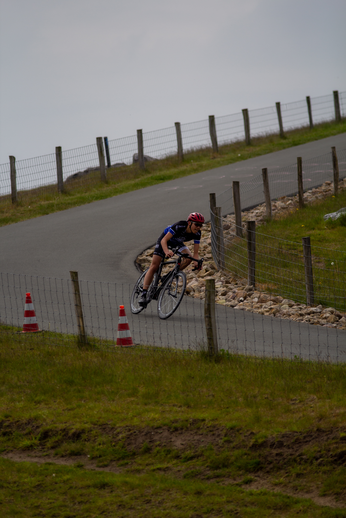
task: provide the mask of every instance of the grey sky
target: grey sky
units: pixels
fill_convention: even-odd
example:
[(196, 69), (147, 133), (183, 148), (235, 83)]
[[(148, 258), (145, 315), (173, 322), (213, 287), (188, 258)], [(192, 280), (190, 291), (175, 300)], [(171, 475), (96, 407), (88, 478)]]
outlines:
[(329, 94), (334, 90), (346, 91), (346, 0), (37, 0), (0, 0), (0, 163), (8, 162), (8, 155), (15, 155), (17, 160), (55, 152), (55, 145), (69, 149), (94, 143), (97, 136), (107, 136), (111, 139), (132, 135), (141, 127), (144, 132), (172, 126), (177, 121), (184, 123), (202, 120), (212, 114), (219, 116), (236, 113), (243, 108), (255, 109), (274, 105), (278, 101), (286, 103)]

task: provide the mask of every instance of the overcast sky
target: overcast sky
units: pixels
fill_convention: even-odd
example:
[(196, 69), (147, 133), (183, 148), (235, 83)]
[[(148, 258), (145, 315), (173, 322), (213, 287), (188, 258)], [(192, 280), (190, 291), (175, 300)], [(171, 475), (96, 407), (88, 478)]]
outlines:
[(331, 94), (335, 90), (346, 91), (346, 0), (0, 0), (0, 164), (8, 161), (8, 156), (13, 155), (19, 160), (55, 152), (56, 145), (66, 150), (94, 143), (97, 136), (107, 136), (112, 139), (133, 135), (141, 128), (145, 132), (172, 126), (177, 121), (185, 123), (206, 119), (210, 115), (220, 116), (239, 112), (244, 108), (255, 109), (274, 105), (278, 101), (285, 103)]

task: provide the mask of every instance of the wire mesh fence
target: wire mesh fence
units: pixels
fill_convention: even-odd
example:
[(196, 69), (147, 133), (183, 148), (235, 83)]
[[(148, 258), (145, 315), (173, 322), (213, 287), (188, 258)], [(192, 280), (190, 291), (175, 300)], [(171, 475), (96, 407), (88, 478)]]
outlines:
[[(146, 310), (137, 315), (132, 315), (129, 301), (133, 286), (100, 282), (81, 281), (79, 282), (85, 326), (89, 344), (96, 346), (102, 344), (108, 347), (116, 347), (119, 327), (119, 306), (123, 305), (134, 345), (154, 348), (205, 351), (206, 335), (203, 300), (185, 296), (176, 313), (168, 320), (158, 319), (156, 303), (152, 302)], [(216, 304), (216, 325), (219, 348), (232, 354), (240, 354), (263, 357), (341, 362), (346, 361), (346, 331), (271, 317), (239, 310)], [(28, 276), (1, 273), (0, 278), (0, 331), (2, 335), (7, 335), (10, 345), (12, 338), (20, 336), (21, 343), (25, 343), (26, 334), (22, 333), (25, 310), (26, 293), (30, 292), (37, 322), (41, 332), (36, 334), (42, 339), (43, 332), (45, 341), (53, 346), (58, 346), (78, 337), (78, 322), (75, 311), (75, 305), (71, 280)]]
[[(56, 189), (57, 183), (57, 174), (56, 153), (39, 157), (16, 161), (16, 167), (17, 189), (18, 193), (38, 188)], [(73, 180), (80, 179), (83, 183), (100, 181), (100, 162), (96, 143), (80, 148), (62, 151), (62, 159), (63, 179), (67, 191)], [(143, 133), (145, 159), (160, 159), (177, 155), (178, 142), (176, 128), (172, 126), (164, 129)], [(113, 168), (122, 167), (126, 172), (126, 167), (138, 163), (139, 146), (137, 135), (107, 141), (108, 149), (105, 143), (104, 155), (107, 159), (107, 166)], [(211, 148), (211, 138), (208, 118), (197, 122), (181, 124), (182, 145), (184, 153), (198, 149)], [(244, 116), (240, 113), (215, 117), (217, 139), (220, 146), (227, 145), (245, 138)], [(249, 110), (249, 122), (251, 137), (279, 133), (278, 109), (274, 106), (255, 110)], [(282, 121), (284, 130), (296, 129), (309, 124), (308, 106), (306, 100), (281, 105)], [(336, 120), (336, 111), (334, 94), (310, 99), (313, 124)], [(0, 164), (0, 202), (6, 200), (11, 193), (10, 164)], [(346, 92), (339, 92), (338, 96), (341, 117), (346, 117)], [(114, 173), (110, 169), (108, 180), (112, 180)]]
[[(338, 312), (346, 312), (346, 251), (311, 246), (312, 264), (311, 280), (307, 281), (307, 263), (303, 243), (285, 240), (269, 234), (264, 227), (258, 226), (255, 233), (255, 262), (254, 266), (256, 290), (281, 296), (296, 303), (335, 308)], [(214, 259), (220, 268), (250, 282), (250, 273), (249, 230), (245, 221), (256, 217), (256, 208), (250, 215), (242, 213), (244, 220), (239, 226), (234, 217), (228, 217), (235, 212), (233, 193), (233, 187), (217, 197), (217, 208), (211, 210), (211, 246)], [(334, 191), (334, 176), (332, 152), (304, 162), (303, 167), (304, 190), (308, 199), (317, 200), (322, 198), (327, 191), (331, 197)], [(298, 199), (297, 164), (280, 171), (268, 172), (271, 200), (276, 200), (276, 208), (281, 206), (287, 209), (298, 207)], [(257, 206), (263, 204), (263, 212), (258, 211), (262, 223), (265, 209), (265, 200), (262, 175), (259, 175), (246, 184), (240, 186), (241, 205), (244, 211), (252, 208), (254, 198)], [(346, 189), (346, 149), (338, 150), (339, 180), (339, 188)], [(279, 201), (283, 195), (285, 201)], [(323, 182), (327, 182), (322, 189)], [(293, 194), (287, 196), (288, 191)], [(225, 218), (220, 218), (221, 213)], [(308, 311), (302, 307), (302, 311)]]

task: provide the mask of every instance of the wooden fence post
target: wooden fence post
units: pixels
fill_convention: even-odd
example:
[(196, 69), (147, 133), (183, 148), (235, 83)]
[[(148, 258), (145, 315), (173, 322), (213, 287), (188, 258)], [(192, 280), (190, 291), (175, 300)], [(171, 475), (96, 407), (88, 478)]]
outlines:
[(222, 223), (221, 207), (215, 207), (215, 223), (216, 231), (217, 249), (218, 265), (219, 269), (223, 269), (225, 265), (224, 254), (224, 241)]
[(15, 157), (13, 156), (9, 156), (10, 164), (10, 170), (11, 190), (11, 196), (12, 204), (16, 204), (17, 202), (17, 193), (16, 174)]
[(277, 102), (276, 105), (277, 114), (278, 118), (279, 125), (280, 135), (281, 138), (285, 138), (283, 126), (281, 110), (281, 106), (280, 102)]
[(206, 331), (208, 348), (208, 352), (209, 356), (216, 356), (218, 353), (218, 348), (217, 331), (215, 311), (215, 279), (207, 279), (205, 289), (205, 297), (204, 314)]
[(210, 115), (209, 118), (209, 131), (212, 144), (213, 151), (214, 153), (218, 153), (218, 148), (217, 137), (215, 121), (215, 117), (214, 115)]
[(248, 285), (255, 287), (255, 281), (256, 259), (256, 238), (255, 240), (256, 222), (254, 221), (247, 221), (247, 237), (248, 259)]
[(64, 192), (63, 174), (62, 153), (62, 148), (59, 146), (55, 148), (56, 159), (57, 175), (57, 186), (59, 194)]
[(269, 186), (268, 173), (267, 168), (262, 168), (262, 175), (264, 192), (266, 208), (266, 216), (268, 220), (272, 220), (272, 210), (270, 192)]
[(306, 99), (308, 112), (309, 120), (310, 129), (313, 129), (313, 121), (312, 112), (310, 96), (307, 96)]
[(180, 122), (175, 122), (176, 133), (177, 141), (177, 154), (179, 161), (183, 161), (184, 160), (183, 151), (183, 143), (182, 138), (181, 127)]
[(338, 193), (339, 177), (339, 171), (338, 160), (337, 156), (336, 149), (335, 147), (331, 147), (332, 151), (333, 171), (334, 189), (334, 194), (336, 197)]
[(106, 171), (105, 159), (103, 143), (102, 137), (97, 137), (97, 140), (96, 138), (98, 152), (100, 169), (101, 177), (102, 182), (107, 182)]
[(215, 214), (216, 201), (216, 197), (215, 193), (210, 193), (209, 196), (210, 207), (210, 211), (214, 214)]
[(310, 236), (302, 238), (303, 243), (304, 263), (305, 271), (305, 275), (306, 293), (307, 305), (314, 305), (314, 292), (313, 279), (312, 258), (311, 249)]
[(245, 137), (245, 141), (246, 145), (251, 145), (250, 129), (250, 125), (248, 109), (244, 109), (242, 110), (244, 122)]
[(234, 207), (235, 218), (236, 232), (236, 236), (241, 237), (243, 237), (242, 225), (241, 208), (240, 190), (240, 186), (239, 181), (233, 181), (232, 184), (233, 201)]
[(300, 209), (304, 208), (305, 204), (304, 203), (304, 199), (303, 192), (304, 194), (303, 185), (303, 179), (302, 162), (302, 158), (298, 156), (297, 161), (297, 165), (298, 185), (298, 193), (299, 207)]
[(341, 119), (340, 105), (339, 98), (339, 92), (337, 91), (333, 91), (334, 103), (335, 117), (335, 121), (340, 123)]
[(70, 274), (72, 282), (74, 294), (75, 306), (79, 336), (78, 337), (78, 341), (80, 345), (87, 345), (88, 343), (84, 322), (82, 304), (79, 285), (78, 276), (78, 272), (70, 271)]
[(108, 168), (112, 167), (111, 166), (110, 154), (109, 150), (109, 146), (108, 137), (104, 137), (104, 144), (106, 153), (107, 167)]
[(142, 129), (138, 129), (140, 130), (137, 130), (137, 134), (138, 154), (138, 160), (140, 169), (145, 169), (144, 151), (143, 142), (143, 136)]

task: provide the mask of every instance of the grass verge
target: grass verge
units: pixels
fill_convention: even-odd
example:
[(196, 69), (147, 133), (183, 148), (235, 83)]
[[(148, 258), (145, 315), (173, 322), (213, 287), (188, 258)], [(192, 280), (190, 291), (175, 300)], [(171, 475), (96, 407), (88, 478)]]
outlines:
[[(284, 216), (276, 218), (258, 227), (256, 231), (256, 285), (263, 289), (303, 304), (306, 302), (304, 259), (302, 237), (310, 237), (312, 254), (314, 299), (315, 304), (335, 308), (340, 311), (346, 311), (345, 293), (346, 289), (346, 237), (345, 233), (346, 217), (343, 216), (336, 220), (324, 220), (323, 216), (336, 211), (346, 206), (346, 191), (342, 191), (336, 196), (331, 196), (323, 200), (307, 206), (302, 210), (295, 209)], [(227, 251), (226, 258), (227, 269), (239, 276), (243, 276), (243, 265), (247, 263), (247, 239), (235, 238)]]
[[(104, 347), (101, 342), (95, 349), (82, 350), (66, 337), (64, 346), (48, 346), (50, 335), (18, 335), (8, 328), (0, 328), (0, 449), (3, 456), (12, 454), (11, 459), (0, 459), (0, 497), (4, 516), (18, 516), (26, 508), (26, 516), (255, 516), (346, 516), (346, 489), (345, 366), (322, 363), (247, 358), (223, 353), (213, 362), (200, 353), (142, 348), (123, 349)], [(32, 456), (38, 457), (41, 463), (32, 463)]]

